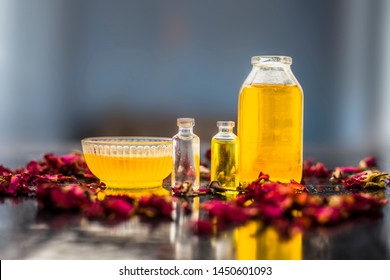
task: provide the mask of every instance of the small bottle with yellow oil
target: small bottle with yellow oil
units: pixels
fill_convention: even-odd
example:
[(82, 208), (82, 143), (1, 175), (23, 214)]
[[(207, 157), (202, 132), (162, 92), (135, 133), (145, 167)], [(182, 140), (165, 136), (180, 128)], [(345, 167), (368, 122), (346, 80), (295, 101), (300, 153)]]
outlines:
[(173, 187), (185, 183), (189, 183), (194, 190), (198, 189), (200, 185), (200, 138), (192, 131), (196, 121), (192, 118), (177, 118), (178, 132), (172, 139), (173, 149), (173, 169), (171, 177), (171, 183)]
[(239, 185), (239, 138), (232, 132), (235, 124), (233, 121), (218, 121), (217, 124), (219, 131), (212, 139), (211, 144), (211, 181), (218, 181), (221, 185), (221, 187), (229, 191), (235, 191)]

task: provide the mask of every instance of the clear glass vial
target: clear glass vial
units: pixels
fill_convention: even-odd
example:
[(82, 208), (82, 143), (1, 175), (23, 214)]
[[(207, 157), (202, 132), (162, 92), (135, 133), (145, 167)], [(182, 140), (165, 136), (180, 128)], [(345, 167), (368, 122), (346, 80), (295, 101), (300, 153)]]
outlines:
[(198, 136), (193, 133), (193, 128), (195, 124), (195, 120), (192, 118), (177, 118), (178, 132), (172, 139), (173, 145), (173, 168), (171, 180), (172, 187), (187, 182), (192, 183), (193, 189), (198, 189), (200, 185), (200, 140)]
[(252, 70), (244, 82), (239, 95), (238, 114), (238, 136), (240, 140), (240, 180), (242, 184), (250, 183), (257, 178), (260, 172), (267, 173), (272, 181), (288, 182), (292, 179), (300, 183), (302, 176), (303, 123), (303, 91), (291, 69), (292, 58), (285, 56), (254, 56), (252, 60)]
[(212, 139), (211, 144), (211, 181), (218, 181), (222, 187), (228, 190), (236, 190), (239, 185), (239, 138), (232, 132), (235, 124), (233, 121), (218, 121), (217, 124), (219, 131)]

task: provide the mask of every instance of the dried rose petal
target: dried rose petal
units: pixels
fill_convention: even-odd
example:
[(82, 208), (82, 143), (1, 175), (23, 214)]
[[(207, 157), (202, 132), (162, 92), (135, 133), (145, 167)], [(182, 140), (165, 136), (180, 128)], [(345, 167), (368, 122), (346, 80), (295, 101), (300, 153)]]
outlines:
[(320, 162), (314, 163), (314, 161), (313, 159), (309, 159), (303, 162), (303, 176), (306, 177), (315, 177), (322, 178), (327, 177), (330, 173), (330, 171), (326, 168), (324, 164)]
[[(352, 166), (336, 167), (334, 171), (331, 176), (330, 181), (334, 183), (339, 183), (343, 182), (345, 178), (354, 174), (363, 172), (367, 170), (373, 170), (377, 165), (376, 159), (371, 156), (369, 156), (364, 158), (360, 161), (358, 166)], [(352, 184), (352, 182), (350, 182), (346, 184)], [(357, 182), (356, 183), (357, 185), (361, 185)]]
[(340, 209), (328, 206), (324, 206), (322, 207), (318, 207), (316, 210), (315, 215), (316, 221), (320, 224), (328, 224), (339, 221), (341, 217), (341, 213)]
[(263, 205), (260, 212), (263, 217), (264, 218), (268, 220), (279, 218), (284, 214), (284, 212), (282, 208), (277, 206), (278, 205)]
[(53, 189), (52, 187), (50, 194), (49, 193), (49, 198), (51, 202), (51, 208), (61, 210), (78, 210), (80, 206), (80, 202), (78, 198), (74, 201), (72, 195), (71, 197), (71, 192), (65, 191), (60, 187), (54, 187)]
[(133, 213), (134, 209), (133, 200), (126, 196), (107, 196), (102, 202), (106, 218), (110, 220), (125, 219), (130, 217)]
[(365, 182), (366, 176), (362, 174), (359, 173), (359, 174), (349, 177), (344, 180), (344, 186), (348, 188), (364, 188), (365, 184), (366, 184)]
[(343, 167), (337, 167), (336, 170), (340, 170), (341, 172), (345, 174), (348, 173), (357, 173), (362, 171), (363, 170), (359, 167), (350, 166), (347, 166)]
[(211, 170), (204, 165), (206, 164), (201, 164), (200, 167), (200, 175), (201, 179), (206, 180), (210, 180), (211, 176), (210, 171)]
[(332, 174), (330, 178), (330, 182), (335, 183), (341, 183), (345, 177), (343, 173), (340, 169), (335, 169), (335, 170)]
[(210, 162), (211, 160), (211, 149), (207, 149), (205, 153), (206, 160), (207, 158)]
[(384, 188), (389, 182), (389, 178), (388, 180), (389, 175), (388, 173), (376, 171), (374, 170), (367, 170), (354, 175), (349, 176), (349, 177), (344, 180), (344, 186), (348, 188)]
[(318, 224), (326, 225), (329, 224), (336, 224), (344, 220), (354, 217), (354, 216), (359, 217), (363, 215), (379, 215), (383, 205), (387, 203), (387, 199), (378, 199), (376, 196), (368, 194), (362, 194), (358, 193), (358, 194), (332, 196), (328, 198), (324, 198), (318, 200), (314, 203), (309, 204), (302, 212), (309, 225)]
[(93, 190), (96, 195), (99, 191), (106, 189), (106, 185), (102, 182), (96, 183), (97, 182), (93, 182), (91, 183), (80, 183), (80, 185), (86, 188), (91, 190), (92, 192)]
[(77, 181), (77, 178), (73, 176), (65, 176), (61, 174), (48, 174), (44, 175), (36, 175), (33, 180), (34, 183), (37, 184), (47, 183), (49, 182), (56, 183), (73, 182)]
[(29, 185), (28, 182), (23, 175), (24, 174), (10, 174), (6, 175), (0, 176), (0, 195), (11, 196), (23, 196), (34, 195), (36, 191), (34, 187)]
[[(45, 165), (34, 160), (31, 161), (27, 163), (25, 171), (33, 175), (43, 174), (46, 172)], [(24, 172), (21, 170), (19, 170), (19, 172)]]
[(330, 173), (330, 171), (325, 167), (323, 163), (319, 162), (317, 162), (317, 164), (315, 166), (314, 176), (319, 177), (327, 177)]
[(344, 181), (344, 179), (352, 174), (360, 173), (363, 170), (359, 167), (347, 166), (345, 167), (337, 167), (334, 171), (331, 176), (330, 181), (334, 183), (340, 183)]
[(308, 192), (301, 192), (303, 193), (298, 193), (295, 195), (294, 196), (294, 208), (297, 208), (295, 209), (300, 211), (305, 205), (306, 205), (310, 195), (309, 194)]
[(169, 197), (165, 197), (153, 195), (149, 196), (141, 197), (138, 201), (137, 213), (145, 217), (151, 218), (155, 218), (159, 217), (164, 218), (171, 218), (171, 216), (173, 209), (172, 201)]
[(294, 180), (291, 180), (290, 182), (290, 186), (294, 189), (296, 193), (307, 192), (308, 192), (308, 191), (307, 187), (299, 183)]
[(79, 176), (81, 172), (82, 177), (83, 177), (87, 179), (93, 179), (97, 181), (99, 181), (97, 177), (93, 174), (87, 166), (86, 165), (85, 170), (84, 174), (81, 170), (79, 174)]
[(210, 188), (206, 187), (200, 187), (197, 192), (200, 194), (205, 194), (210, 193)]
[(77, 184), (64, 185), (59, 185), (51, 183), (44, 183), (38, 185), (37, 193), (37, 197), (39, 204), (42, 208), (47, 208), (55, 210), (66, 211), (79, 211), (88, 204), (92, 202), (94, 193), (90, 190), (83, 187)]
[(189, 202), (185, 201), (181, 204), (181, 206), (183, 210), (185, 215), (189, 215), (193, 212), (192, 209), (191, 204)]
[(364, 170), (373, 168), (377, 167), (377, 163), (376, 158), (372, 156), (370, 156), (363, 158), (359, 163), (359, 167)]
[(44, 155), (42, 161), (37, 161), (33, 160), (27, 163), (26, 168), (17, 170), (20, 173), (27, 172), (34, 176), (36, 175), (61, 174), (67, 176), (73, 175), (76, 176), (94, 178), (92, 174), (89, 170), (82, 154), (80, 153), (71, 153), (63, 155), (55, 156), (52, 152)]
[(48, 168), (55, 173), (60, 173), (64, 175), (82, 175), (86, 171), (87, 167), (86, 163), (82, 154), (80, 153), (72, 153), (63, 155), (55, 156), (51, 153), (44, 155), (44, 160)]
[(12, 173), (14, 173), (11, 169), (7, 168), (2, 165), (0, 165), (0, 175), (14, 174)]
[(171, 190), (174, 195), (179, 196), (190, 196), (195, 194), (195, 190), (193, 185), (192, 182), (186, 181), (181, 184), (174, 186), (171, 187)]
[(304, 160), (303, 165), (303, 176), (306, 177), (312, 177), (314, 174), (312, 167), (313, 165), (314, 167), (314, 160), (312, 158), (308, 158), (310, 159)]
[(235, 199), (236, 205), (243, 207), (248, 204), (251, 204), (252, 202), (253, 197), (252, 196), (250, 193), (243, 193), (238, 195), (237, 195)]
[(213, 232), (214, 226), (213, 222), (209, 220), (202, 219), (200, 220), (199, 220), (192, 222), (191, 227), (196, 234), (201, 235), (211, 235)]
[(353, 194), (344, 200), (344, 207), (347, 208), (351, 215), (360, 214), (358, 215), (367, 214), (371, 214), (375, 213), (377, 214), (381, 211), (381, 207), (386, 204), (387, 204), (388, 200), (383, 198), (379, 198), (375, 195), (371, 194), (360, 193), (357, 193)]
[(90, 219), (106, 219), (105, 210), (102, 203), (98, 200), (96, 200), (82, 207), (82, 209), (83, 213)]
[(11, 179), (9, 187), (11, 189), (16, 190), (16, 194), (21, 194), (19, 195), (27, 194), (31, 192), (31, 188), (29, 188), (29, 184), (28, 183), (23, 176), (23, 175), (16, 174), (11, 176)]
[(253, 182), (259, 183), (266, 182), (268, 182), (270, 177), (269, 176), (268, 174), (264, 174), (263, 172), (260, 172), (257, 179)]
[(216, 217), (219, 223), (231, 223), (242, 224), (249, 220), (250, 216), (245, 208), (239, 207), (230, 203), (219, 201), (221, 200), (214, 200), (212, 201), (208, 201), (202, 204), (202, 208), (206, 210), (212, 217)]

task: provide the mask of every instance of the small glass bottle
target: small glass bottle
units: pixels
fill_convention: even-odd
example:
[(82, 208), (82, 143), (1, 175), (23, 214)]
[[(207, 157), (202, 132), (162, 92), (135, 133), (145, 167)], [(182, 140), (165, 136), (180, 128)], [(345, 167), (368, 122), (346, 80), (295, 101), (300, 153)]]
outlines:
[(218, 181), (222, 187), (228, 190), (236, 190), (239, 185), (239, 138), (232, 132), (235, 124), (233, 121), (218, 121), (217, 124), (219, 131), (212, 139), (211, 148), (211, 181)]
[(251, 61), (253, 66), (252, 70), (242, 85), (239, 96), (238, 113), (238, 136), (240, 140), (240, 179), (242, 186), (255, 180), (261, 172), (269, 175), (272, 181), (288, 182), (292, 179), (301, 182), (303, 161), (302, 157), (303, 141), (303, 90), (291, 70), (292, 58), (285, 56), (254, 56)]
[(192, 118), (177, 118), (178, 132), (172, 139), (173, 143), (173, 162), (172, 183), (171, 181), (172, 186), (176, 186), (186, 182), (192, 183), (192, 189), (197, 190), (200, 185), (200, 140), (198, 136), (193, 133), (193, 127), (196, 121)]

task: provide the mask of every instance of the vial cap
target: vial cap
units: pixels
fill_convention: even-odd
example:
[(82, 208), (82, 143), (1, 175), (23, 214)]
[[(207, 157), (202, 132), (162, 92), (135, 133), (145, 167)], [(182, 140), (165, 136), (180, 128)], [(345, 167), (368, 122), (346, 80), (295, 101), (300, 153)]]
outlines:
[(292, 58), (288, 56), (281, 56), (275, 55), (272, 55), (268, 56), (253, 56), (251, 59), (251, 63), (252, 65), (267, 64), (281, 63), (282, 64), (291, 65), (292, 63)]
[(233, 128), (235, 126), (235, 122), (233, 121), (217, 121), (217, 127), (222, 127)]
[(195, 125), (195, 121), (194, 118), (178, 118), (177, 121), (177, 126), (186, 128), (190, 128), (194, 126)]

